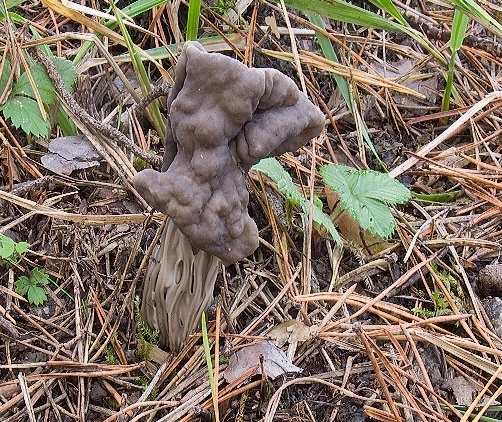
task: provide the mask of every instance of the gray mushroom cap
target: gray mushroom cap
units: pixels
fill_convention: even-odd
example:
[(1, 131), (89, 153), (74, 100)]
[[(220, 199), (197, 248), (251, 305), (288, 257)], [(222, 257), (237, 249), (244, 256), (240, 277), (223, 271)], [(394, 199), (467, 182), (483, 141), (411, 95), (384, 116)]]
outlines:
[(236, 60), (218, 53), (207, 53), (198, 42), (190, 42), (185, 45), (175, 69), (175, 83), (168, 99), (168, 132), (162, 173), (149, 169), (139, 172), (133, 179), (134, 186), (149, 205), (171, 217), (175, 224), (188, 239), (194, 248), (203, 250), (220, 258), (225, 265), (234, 263), (253, 253), (258, 246), (258, 229), (247, 210), (249, 198), (245, 182), (248, 170), (261, 159), (297, 149), (319, 134), (324, 126), (324, 115), (298, 89), (292, 80), (275, 69), (262, 69), (248, 68)]

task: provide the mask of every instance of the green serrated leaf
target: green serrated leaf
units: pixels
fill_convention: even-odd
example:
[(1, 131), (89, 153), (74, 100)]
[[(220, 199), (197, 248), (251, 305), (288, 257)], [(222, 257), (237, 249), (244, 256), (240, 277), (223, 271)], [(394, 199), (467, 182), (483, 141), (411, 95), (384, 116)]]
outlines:
[(47, 300), (47, 296), (44, 287), (50, 280), (48, 276), (43, 269), (34, 268), (30, 273), (29, 277), (25, 276), (21, 276), (14, 284), (16, 293), (17, 293), (28, 298), (29, 303), (38, 306), (45, 302)]
[[(36, 85), (43, 103), (48, 104), (53, 104), (55, 101), (55, 92), (54, 87), (46, 72), (45, 68), (39, 63), (37, 63), (30, 67), (30, 72)], [(36, 98), (33, 88), (29, 81), (28, 74), (24, 71), (20, 76), (11, 93), (16, 96), (26, 96), (32, 98)]]
[(29, 289), (31, 285), (30, 279), (29, 278), (25, 276), (21, 276), (14, 284), (15, 288), (15, 292), (23, 296), (25, 296)]
[(30, 276), (30, 280), (33, 284), (40, 285), (45, 285), (49, 283), (49, 277), (47, 273), (42, 269), (41, 269), (36, 268), (31, 271)]
[(23, 241), (21, 242), (17, 242), (15, 246), (15, 251), (20, 255), (21, 255), (27, 252), (29, 248), (29, 243)]
[(0, 95), (4, 92), (7, 87), (7, 83), (9, 79), (10, 75), (12, 71), (12, 67), (10, 61), (6, 59), (0, 76)]
[(325, 165), (320, 169), (320, 173), (325, 183), (334, 191), (338, 193), (340, 200), (341, 208), (348, 211), (352, 218), (357, 221), (362, 228), (385, 239), (393, 233), (395, 227), (392, 214), (387, 204), (395, 204), (407, 202), (411, 197), (411, 192), (397, 180), (391, 178), (386, 174), (370, 170), (359, 171), (348, 166), (332, 165)]
[(51, 61), (52, 60), (62, 79), (66, 88), (70, 91), (72, 91), (72, 87), (74, 82), (78, 75), (75, 67), (73, 63), (66, 59), (59, 57), (51, 57)]
[(349, 193), (357, 198), (362, 197), (371, 198), (391, 205), (404, 203), (411, 199), (411, 191), (398, 181), (398, 180), (391, 178), (386, 174), (371, 170), (367, 170), (359, 171), (353, 168), (347, 166), (331, 165), (325, 165), (320, 169), (320, 173), (327, 185), (338, 193)]
[(393, 217), (388, 205), (379, 201), (369, 198), (362, 198), (351, 202), (347, 209), (352, 218), (358, 222), (362, 229), (367, 230), (371, 233), (379, 236), (385, 239), (391, 236), (394, 232), (395, 226)]
[(263, 159), (253, 166), (253, 169), (260, 171), (268, 176), (273, 181), (277, 184), (279, 190), (286, 198), (289, 201), (295, 205), (300, 205), (305, 198), (302, 196), (294, 184), (292, 179), (288, 172), (283, 167), (278, 160), (272, 157)]
[(0, 258), (4, 259), (11, 258), (14, 253), (15, 249), (15, 242), (10, 238), (4, 235), (0, 235)]
[(29, 290), (28, 288), (27, 296), (29, 303), (38, 306), (42, 304), (47, 300), (47, 296), (45, 291), (44, 288), (37, 286), (30, 286)]
[(10, 119), (12, 123), (16, 128), (20, 128), (27, 133), (30, 133), (36, 136), (43, 137), (49, 136), (50, 124), (48, 120), (44, 120), (41, 115), (36, 101), (30, 98), (20, 96), (16, 96), (11, 98), (3, 105), (2, 110), (5, 118)]

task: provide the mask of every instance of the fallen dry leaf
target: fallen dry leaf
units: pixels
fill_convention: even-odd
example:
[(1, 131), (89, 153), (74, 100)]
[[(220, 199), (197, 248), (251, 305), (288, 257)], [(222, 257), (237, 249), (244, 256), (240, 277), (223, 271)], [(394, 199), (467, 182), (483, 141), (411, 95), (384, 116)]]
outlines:
[(263, 356), (263, 368), (266, 376), (273, 380), (282, 375), (289, 373), (301, 373), (303, 370), (289, 362), (286, 354), (271, 341), (265, 341), (265, 342), (254, 344), (243, 348), (231, 355), (229, 364), (224, 373), (225, 380), (230, 383), (240, 378), (245, 373), (255, 367), (256, 369), (252, 375), (261, 374), (260, 356)]
[(294, 320), (288, 320), (274, 327), (269, 331), (268, 336), (271, 339), (280, 347), (281, 347), (287, 343), (303, 342), (316, 335), (318, 328), (317, 326), (307, 326), (302, 321)]
[(75, 170), (84, 169), (99, 166), (100, 156), (87, 138), (83, 135), (60, 137), (51, 140), (48, 147), (49, 153), (41, 157), (42, 164), (47, 168), (59, 174), (69, 175)]

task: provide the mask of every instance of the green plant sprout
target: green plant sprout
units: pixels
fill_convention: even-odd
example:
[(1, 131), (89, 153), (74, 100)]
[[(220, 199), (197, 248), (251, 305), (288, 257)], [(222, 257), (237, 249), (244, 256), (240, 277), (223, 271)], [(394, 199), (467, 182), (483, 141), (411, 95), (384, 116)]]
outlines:
[[(25, 70), (13, 85), (10, 94), (5, 102), (0, 109), (6, 119), (9, 119), (16, 128), (21, 128), (25, 133), (40, 137), (48, 137), (51, 126), (50, 120), (44, 117), (37, 102), (35, 92), (30, 80), (30, 75)], [(34, 81), (43, 104), (47, 108), (54, 106), (56, 102), (55, 89), (44, 67), (38, 63), (31, 63), (29, 71)], [(63, 58), (51, 57), (67, 88), (71, 90), (72, 85), (77, 75), (74, 65), (69, 61)], [(0, 79), (0, 93), (9, 90), (10, 76), (13, 67), (7, 58), (4, 63), (4, 67)]]
[(28, 251), (30, 245), (26, 242), (16, 242), (9, 237), (2, 234), (0, 234), (0, 264), (18, 262), (21, 256)]
[(327, 164), (322, 167), (319, 172), (324, 182), (332, 190), (339, 195), (341, 211), (346, 210), (353, 219), (365, 230), (384, 239), (388, 238), (394, 233), (395, 223), (389, 205), (401, 204), (411, 200), (411, 191), (397, 180), (391, 178), (386, 174), (371, 170), (357, 170), (348, 166)]
[(237, 2), (236, 0), (217, 0), (215, 4), (212, 7), (216, 12), (222, 15), (224, 15), (231, 11), (235, 12), (236, 14), (238, 13)]
[(137, 346), (137, 354), (139, 358), (146, 360), (148, 359), (150, 352), (154, 346), (158, 344), (159, 342), (160, 331), (158, 329), (154, 329), (148, 326), (142, 317), (141, 312), (141, 298), (138, 296), (136, 296), (134, 302), (134, 313), (136, 324)]
[[(458, 308), (462, 309), (466, 309), (465, 297), (464, 293), (459, 282), (450, 272), (445, 269), (440, 269), (435, 263), (431, 263), (432, 269), (437, 276), (441, 281), (450, 294)], [(423, 317), (428, 318), (436, 316), (449, 315), (452, 313), (450, 305), (444, 293), (437, 289), (436, 289), (431, 293), (434, 306), (434, 311), (429, 310), (424, 308), (420, 305), (412, 309), (412, 312)]]
[[(201, 318), (201, 327), (204, 353), (208, 370), (209, 382), (211, 393), (212, 399), (215, 418), (216, 422), (219, 422), (219, 411), (217, 395), (218, 381), (214, 377), (214, 371), (212, 362), (211, 357), (211, 347), (209, 343), (209, 339), (207, 327), (206, 318), (205, 312), (203, 312)], [(215, 360), (219, 357), (215, 356)]]
[[(454, 15), (451, 31), (450, 44), (451, 56), (448, 64), (446, 84), (444, 95), (443, 97), (441, 111), (448, 111), (450, 107), (450, 98), (452, 94), (454, 73), (455, 71), (455, 62), (459, 51), (463, 43), (464, 38), (466, 34), (467, 26), (469, 19), (467, 15), (456, 9)], [(447, 118), (441, 119), (441, 123), (445, 125)]]
[(104, 359), (108, 364), (113, 365), (117, 365), (119, 362), (115, 352), (112, 346), (110, 345), (108, 345), (105, 350), (105, 354)]
[(27, 298), (30, 304), (38, 306), (44, 303), (47, 299), (47, 295), (44, 287), (52, 281), (44, 269), (35, 268), (30, 272), (29, 276), (21, 276), (14, 284), (15, 292)]
[[(262, 160), (252, 167), (253, 169), (261, 172), (268, 176), (271, 180), (275, 182), (279, 191), (286, 199), (289, 203), (300, 207), (305, 215), (308, 215), (311, 208), (310, 200), (303, 195), (294, 184), (291, 177), (278, 161), (274, 158), (267, 158)], [(314, 205), (312, 208), (312, 216), (313, 222), (325, 228), (337, 244), (341, 246), (342, 242), (341, 238), (329, 216), (322, 211), (323, 204), (319, 198), (314, 198)]]
[(434, 305), (434, 311), (424, 308), (420, 305), (411, 309), (414, 314), (421, 316), (424, 318), (430, 318), (438, 316), (450, 315), (452, 312), (448, 301), (443, 293), (437, 290), (432, 292), (432, 298)]

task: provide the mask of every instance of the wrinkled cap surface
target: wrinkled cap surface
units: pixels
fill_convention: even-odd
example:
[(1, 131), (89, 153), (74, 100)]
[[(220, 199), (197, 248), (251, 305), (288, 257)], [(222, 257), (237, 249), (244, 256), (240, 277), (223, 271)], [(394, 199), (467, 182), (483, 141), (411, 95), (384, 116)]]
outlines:
[(298, 89), (292, 80), (275, 69), (251, 69), (236, 60), (218, 53), (207, 53), (198, 42), (190, 42), (185, 45), (175, 69), (175, 83), (168, 99), (168, 132), (162, 173), (149, 169), (139, 172), (133, 179), (136, 189), (153, 208), (170, 216), (176, 225), (195, 248), (203, 250), (218, 257), (227, 265), (238, 261), (251, 254), (258, 246), (258, 231), (256, 225), (247, 212), (249, 198), (245, 183), (247, 172), (251, 166), (263, 158), (296, 150), (322, 131), (324, 124), (323, 114)]

